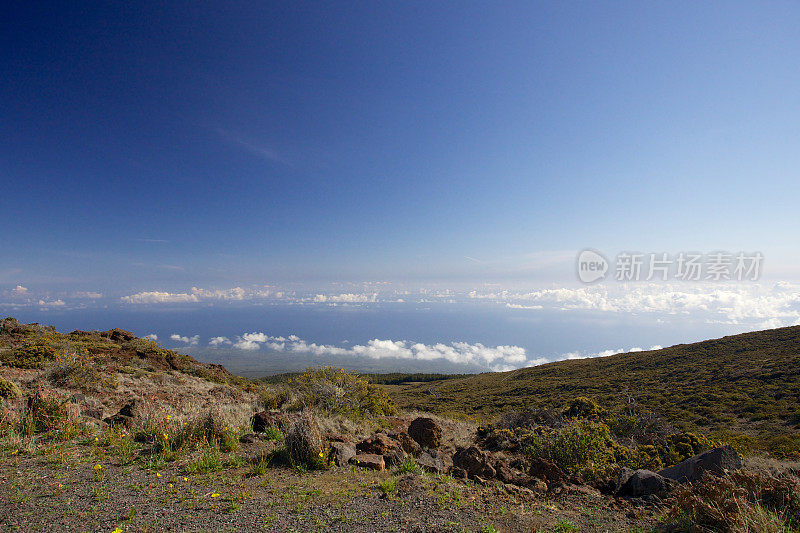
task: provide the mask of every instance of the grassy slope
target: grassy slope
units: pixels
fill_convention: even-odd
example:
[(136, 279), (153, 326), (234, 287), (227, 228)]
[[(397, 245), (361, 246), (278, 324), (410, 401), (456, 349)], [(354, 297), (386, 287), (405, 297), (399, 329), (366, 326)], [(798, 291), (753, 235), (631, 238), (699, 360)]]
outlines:
[(753, 435), (799, 433), (793, 425), (800, 422), (800, 326), (785, 328), (749, 333), (691, 344), (684, 344), (653, 351), (620, 354), (604, 358), (562, 361), (505, 373), (493, 373), (431, 383), (388, 386), (390, 394), (401, 407), (450, 414), (462, 413), (484, 419), (495, 418), (500, 412), (527, 407), (561, 408), (575, 396), (589, 396), (608, 408), (622, 410), (630, 394), (640, 404), (683, 430), (724, 431)]

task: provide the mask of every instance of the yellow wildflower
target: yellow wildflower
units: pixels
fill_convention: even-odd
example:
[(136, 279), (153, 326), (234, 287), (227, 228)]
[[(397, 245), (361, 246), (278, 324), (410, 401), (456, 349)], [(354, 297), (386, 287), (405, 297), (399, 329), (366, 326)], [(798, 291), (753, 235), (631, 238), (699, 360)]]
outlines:
[(112, 533), (123, 533), (123, 530), (120, 528), (118, 527), (114, 529)]
[(212, 499), (213, 498), (216, 498), (220, 496), (220, 494), (218, 493), (215, 493), (211, 494)]
[(166, 420), (169, 421), (171, 420), (171, 415), (166, 415)]
[(162, 476), (161, 474), (157, 472), (156, 475), (156, 477), (162, 477)]
[(94, 466), (94, 470), (98, 471), (102, 470), (102, 466), (101, 464), (97, 464)]
[(183, 478), (185, 482), (188, 482), (188, 478), (186, 477)]
[(171, 482), (169, 485), (170, 488), (173, 488), (173, 484)]

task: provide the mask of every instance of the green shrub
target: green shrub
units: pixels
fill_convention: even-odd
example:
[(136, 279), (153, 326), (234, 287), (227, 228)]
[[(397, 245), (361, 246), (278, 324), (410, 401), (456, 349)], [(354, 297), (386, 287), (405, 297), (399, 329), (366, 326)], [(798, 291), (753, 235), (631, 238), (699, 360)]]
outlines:
[(599, 476), (610, 466), (616, 463), (614, 445), (607, 425), (586, 420), (580, 420), (558, 429), (548, 431), (544, 428), (536, 428), (540, 431), (532, 433), (525, 438), (526, 450), (527, 455), (532, 458), (542, 458), (554, 462), (566, 472), (590, 478)]
[(23, 425), (26, 434), (30, 435), (36, 433), (41, 433), (51, 431), (57, 431), (66, 428), (69, 422), (65, 406), (66, 402), (54, 394), (39, 392), (29, 398), (28, 406), (23, 418)]
[(288, 390), (271, 391), (267, 390), (262, 390), (259, 395), (259, 400), (261, 404), (265, 409), (270, 410), (279, 409), (288, 402), (291, 396)]
[(265, 429), (263, 433), (262, 438), (267, 441), (274, 441), (283, 440), (285, 436), (282, 431), (278, 428), (274, 426), (270, 426)]
[(422, 472), (422, 468), (417, 464), (413, 457), (406, 457), (398, 466), (396, 472), (398, 474), (418, 474)]
[(331, 413), (338, 414), (355, 419), (360, 419), (366, 416), (379, 415), (391, 415), (396, 414), (397, 410), (393, 402), (381, 387), (371, 384), (368, 380), (334, 367), (322, 367), (318, 369), (309, 368), (302, 374), (291, 380), (290, 384), (296, 387), (299, 397), (299, 402), (306, 407), (313, 407)]
[(593, 420), (598, 420), (605, 415), (605, 410), (600, 407), (595, 401), (586, 397), (578, 397), (573, 399), (566, 411), (564, 412), (564, 416), (571, 419), (582, 418)]
[(92, 360), (88, 353), (80, 353), (72, 352), (57, 355), (55, 363), (49, 372), (48, 380), (54, 385), (67, 388), (75, 388), (90, 391), (101, 391), (115, 388), (116, 383), (112, 375), (99, 370), (96, 363)]
[(392, 496), (396, 495), (398, 491), (397, 486), (396, 480), (390, 477), (383, 480), (379, 482), (378, 486), (382, 493), (387, 496)]
[(56, 350), (49, 344), (35, 344), (16, 348), (8, 352), (3, 353), (0, 358), (4, 364), (12, 367), (21, 368), (42, 368), (48, 363), (54, 361), (56, 357)]
[(7, 399), (11, 399), (18, 398), (22, 396), (22, 391), (18, 385), (12, 381), (4, 377), (0, 376), (0, 398)]

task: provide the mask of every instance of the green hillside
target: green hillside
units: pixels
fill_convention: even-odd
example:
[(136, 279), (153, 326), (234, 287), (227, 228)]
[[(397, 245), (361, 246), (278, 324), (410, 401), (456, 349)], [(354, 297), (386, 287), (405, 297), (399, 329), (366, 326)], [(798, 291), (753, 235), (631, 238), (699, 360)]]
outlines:
[(657, 416), (679, 429), (732, 438), (781, 455), (792, 455), (800, 452), (800, 401), (800, 326), (730, 336), (692, 344), (682, 344), (658, 350), (619, 354), (610, 357), (563, 361), (502, 373), (492, 373), (418, 384), (387, 385), (390, 394), (401, 407), (453, 415), (472, 416), (481, 420), (494, 420), (499, 413), (544, 408), (563, 409), (574, 397), (585, 396), (593, 399), (613, 413), (623, 416), (634, 411)]

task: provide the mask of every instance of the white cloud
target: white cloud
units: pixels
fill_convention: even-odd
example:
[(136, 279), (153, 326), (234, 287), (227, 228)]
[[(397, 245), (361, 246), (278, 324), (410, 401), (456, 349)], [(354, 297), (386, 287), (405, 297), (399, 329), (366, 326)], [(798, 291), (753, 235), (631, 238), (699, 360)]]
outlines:
[(271, 291), (259, 288), (252, 288), (246, 289), (238, 286), (228, 289), (207, 289), (192, 287), (189, 292), (181, 293), (176, 293), (161, 291), (145, 291), (121, 297), (122, 303), (137, 304), (191, 303), (209, 301), (240, 301), (267, 297), (271, 296)]
[(195, 335), (191, 337), (183, 336), (174, 333), (170, 337), (171, 340), (185, 343), (189, 345), (197, 345), (199, 342), (199, 335)]
[(223, 336), (218, 336), (216, 337), (212, 337), (209, 341), (209, 345), (214, 347), (224, 345), (229, 345), (232, 343), (231, 342), (227, 337)]
[(85, 299), (99, 299), (103, 297), (102, 293), (90, 291), (80, 291), (72, 294), (72, 298)]
[(180, 293), (174, 293), (154, 291), (147, 291), (121, 297), (121, 301), (125, 303), (136, 304), (149, 304), (176, 303), (199, 302), (198, 298), (194, 294)]
[(470, 344), (465, 342), (439, 343), (430, 345), (405, 341), (399, 341), (375, 339), (371, 340), (364, 345), (357, 345), (347, 348), (331, 345), (322, 345), (308, 342), (294, 335), (285, 338), (272, 336), (259, 332), (245, 333), (238, 337), (232, 347), (244, 350), (258, 350), (263, 346), (272, 350), (299, 353), (308, 353), (318, 356), (338, 356), (365, 357), (375, 359), (389, 358), (422, 360), (426, 361), (443, 359), (455, 363), (476, 365), (495, 370), (507, 370), (547, 361), (543, 359), (528, 361), (525, 349), (518, 346), (501, 346), (489, 347), (480, 343)]
[(64, 301), (60, 299), (46, 301), (42, 299), (38, 300), (38, 306), (49, 307), (61, 307), (66, 305)]
[(156, 334), (152, 333), (147, 335), (143, 338), (145, 338), (155, 342), (156, 341), (158, 340), (158, 336)]
[(713, 322), (720, 321), (731, 324), (745, 324), (764, 327), (777, 327), (791, 325), (800, 321), (800, 285), (784, 282), (769, 286), (752, 283), (673, 283), (669, 284), (653, 283), (638, 284), (598, 285), (574, 288), (550, 288), (525, 292), (504, 290), (487, 292), (472, 291), (467, 294), (468, 298), (504, 303), (507, 308), (520, 309), (548, 309), (566, 311), (581, 310), (623, 314), (652, 314), (702, 316)]
[(20, 285), (17, 285), (15, 288), (10, 291), (12, 295), (17, 296), (23, 296), (27, 294), (28, 293), (28, 289), (27, 288)]
[(316, 294), (313, 299), (314, 302), (319, 303), (370, 303), (378, 301), (378, 293), (362, 293), (358, 294), (354, 293), (341, 293), (343, 294), (334, 295)]

